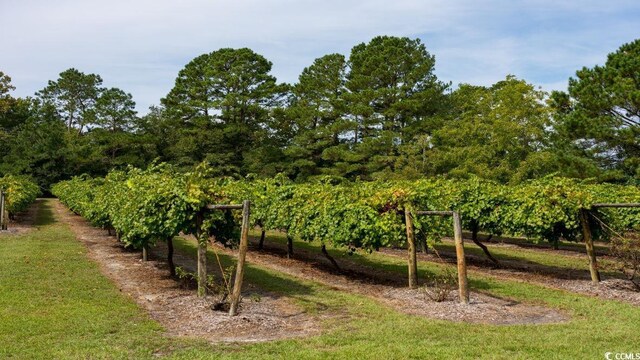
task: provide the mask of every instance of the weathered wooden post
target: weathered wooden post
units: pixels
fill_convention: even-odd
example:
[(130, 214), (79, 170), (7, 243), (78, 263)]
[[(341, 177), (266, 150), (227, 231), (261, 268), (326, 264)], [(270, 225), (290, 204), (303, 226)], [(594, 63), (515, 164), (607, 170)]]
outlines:
[(146, 243), (142, 248), (142, 259), (144, 262), (148, 261), (148, 246)]
[(460, 303), (469, 304), (469, 293), (467, 277), (467, 273), (463, 239), (462, 234), (462, 228), (459, 213), (455, 211), (416, 211), (415, 214), (420, 215), (453, 216), (454, 234), (454, 238), (456, 250), (458, 277), (459, 293)]
[(4, 189), (0, 189), (0, 230), (7, 230), (8, 226), (6, 222), (5, 211), (6, 204), (5, 203), (5, 194)]
[(458, 275), (459, 289), (460, 303), (469, 304), (469, 293), (467, 279), (467, 271), (465, 257), (461, 223), (460, 217), (458, 212), (454, 211), (452, 214), (454, 226), (454, 238), (456, 250)]
[(207, 239), (204, 234), (202, 230), (203, 218), (204, 217), (202, 211), (199, 211), (196, 216), (196, 236), (198, 245), (197, 250), (197, 281), (198, 285), (197, 294), (198, 297), (206, 297), (206, 288), (207, 276), (206, 265), (207, 243)]
[(597, 284), (601, 280), (598, 268), (596, 256), (594, 248), (591, 230), (589, 224), (589, 210), (585, 209), (580, 209), (580, 220), (582, 229), (582, 233), (586, 248), (587, 253), (589, 257), (589, 265), (592, 282)]
[(408, 260), (408, 280), (409, 288), (417, 288), (417, 268), (416, 249), (414, 228), (413, 221), (413, 217), (409, 209), (405, 208), (405, 223), (407, 238)]
[(238, 306), (240, 299), (244, 274), (245, 262), (246, 255), (248, 248), (249, 216), (250, 218), (250, 202), (244, 199), (242, 209), (242, 224), (238, 258), (234, 287), (232, 293), (229, 314), (231, 316), (237, 315)]

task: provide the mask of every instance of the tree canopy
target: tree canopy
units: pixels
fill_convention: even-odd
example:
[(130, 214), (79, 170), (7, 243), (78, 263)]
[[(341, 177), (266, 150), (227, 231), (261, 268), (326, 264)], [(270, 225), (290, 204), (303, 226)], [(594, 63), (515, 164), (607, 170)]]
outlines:
[(419, 38), (380, 36), (354, 46), (348, 55), (334, 53), (321, 56), (302, 70), (295, 84), (280, 83), (272, 73), (272, 62), (249, 48), (224, 48), (197, 56), (179, 71), (172, 90), (143, 116), (136, 114), (134, 97), (123, 89), (103, 87), (103, 77), (72, 68), (62, 72), (32, 97), (18, 98), (11, 95), (14, 87), (9, 76), (0, 71), (0, 174), (31, 175), (45, 191), (53, 183), (82, 173), (98, 176), (132, 165), (141, 168), (159, 161), (169, 163), (180, 172), (202, 162), (210, 164), (213, 175), (239, 177), (247, 176), (270, 177), (280, 173), (295, 181), (358, 179), (416, 179), (428, 177), (468, 178), (473, 177), (514, 184), (553, 174), (575, 178), (593, 178), (599, 181), (640, 183), (640, 40), (625, 44), (607, 57), (605, 64), (578, 70), (565, 92), (546, 93), (527, 81), (510, 75), (492, 85), (462, 84), (453, 86), (436, 77), (436, 58)]
[(576, 72), (576, 77), (569, 79), (568, 95), (564, 100), (564, 106), (571, 109), (563, 118), (563, 125), (568, 136), (579, 146), (583, 148), (606, 169), (618, 169), (627, 176), (640, 176), (640, 40), (640, 39), (621, 46), (616, 52), (609, 54), (605, 66), (585, 67)]

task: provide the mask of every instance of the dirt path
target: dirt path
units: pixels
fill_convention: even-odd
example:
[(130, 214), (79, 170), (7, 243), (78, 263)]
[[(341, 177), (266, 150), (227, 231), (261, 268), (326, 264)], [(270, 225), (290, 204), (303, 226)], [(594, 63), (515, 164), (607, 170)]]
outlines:
[[(317, 318), (310, 316), (286, 298), (263, 292), (251, 284), (245, 285), (245, 296), (255, 293), (259, 295), (260, 301), (243, 301), (240, 316), (230, 318), (226, 313), (210, 310), (213, 300), (209, 297), (205, 299), (198, 298), (193, 290), (184, 289), (170, 276), (165, 262), (151, 260), (143, 263), (140, 253), (127, 250), (105, 231), (93, 227), (80, 217), (73, 214), (56, 200), (51, 200), (56, 220), (68, 224), (77, 237), (87, 248), (89, 258), (99, 264), (101, 271), (115, 283), (119, 288), (149, 313), (152, 318), (162, 324), (170, 335), (178, 336), (201, 337), (213, 342), (253, 342), (295, 337), (307, 336), (319, 333), (320, 329)], [(185, 258), (177, 257), (177, 263), (186, 262)]]

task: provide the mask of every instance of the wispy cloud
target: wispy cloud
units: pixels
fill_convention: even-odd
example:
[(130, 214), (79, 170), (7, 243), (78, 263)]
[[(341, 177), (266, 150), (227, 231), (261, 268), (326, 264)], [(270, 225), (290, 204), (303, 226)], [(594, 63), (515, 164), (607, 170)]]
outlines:
[(108, 86), (117, 86), (133, 94), (142, 113), (169, 91), (179, 70), (193, 57), (223, 47), (249, 47), (262, 54), (274, 63), (274, 73), (281, 81), (294, 82), (301, 70), (319, 56), (333, 52), (348, 53), (353, 45), (381, 34), (420, 37), (437, 59), (436, 71), (441, 80), (489, 85), (512, 73), (548, 90), (565, 87), (568, 78), (579, 68), (605, 62), (606, 54), (640, 34), (640, 4), (635, 1), (571, 1), (532, 0), (526, 1), (447, 1), (443, 0), (355, 1), (346, 0), (312, 1), (275, 0), (216, 1), (206, 0), (179, 1), (167, 0), (88, 0), (82, 1), (0, 0), (0, 69), (12, 76), (19, 96), (31, 95), (68, 67), (100, 74)]

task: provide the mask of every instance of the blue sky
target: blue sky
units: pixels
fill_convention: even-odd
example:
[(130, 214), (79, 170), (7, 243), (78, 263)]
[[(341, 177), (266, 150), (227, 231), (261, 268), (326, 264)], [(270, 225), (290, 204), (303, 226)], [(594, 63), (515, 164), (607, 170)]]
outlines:
[(436, 57), (436, 75), (445, 82), (490, 85), (510, 74), (523, 78), (545, 90), (565, 89), (569, 77), (582, 67), (605, 63), (606, 55), (625, 43), (640, 37), (640, 0), (583, 1), (543, 0), (516, 1), (430, 0), (361, 1), (209, 0), (77, 0), (0, 0), (0, 70), (11, 76), (16, 87), (15, 96), (30, 96), (67, 68), (74, 67), (86, 73), (100, 73), (106, 86), (116, 86), (132, 94), (142, 114), (170, 90), (179, 70), (195, 56), (224, 47), (249, 47), (273, 62), (273, 73), (281, 82), (295, 82), (299, 73), (317, 57), (334, 52), (348, 54), (352, 46), (378, 35), (419, 37)]

